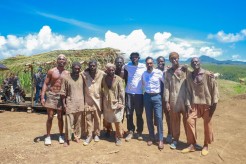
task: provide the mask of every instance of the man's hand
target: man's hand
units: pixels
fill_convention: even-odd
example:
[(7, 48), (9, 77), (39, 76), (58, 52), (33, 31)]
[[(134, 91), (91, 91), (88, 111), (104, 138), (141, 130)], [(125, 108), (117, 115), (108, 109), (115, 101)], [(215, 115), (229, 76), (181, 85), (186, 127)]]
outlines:
[(123, 109), (124, 105), (120, 104), (118, 104), (117, 109)]
[(214, 104), (210, 106), (209, 111), (209, 116), (212, 117), (214, 113), (214, 112), (216, 109), (217, 104), (215, 102)]
[(171, 111), (170, 106), (169, 102), (166, 102), (166, 108), (169, 113), (170, 109)]
[(187, 105), (186, 108), (187, 112), (186, 110), (187, 116), (188, 119), (188, 115), (192, 112), (192, 108), (191, 105)]
[(188, 64), (187, 66), (186, 64), (182, 66), (181, 69), (183, 72), (187, 72), (188, 70)]
[(43, 98), (41, 98), (41, 103), (43, 107), (45, 104), (45, 99)]
[(66, 114), (67, 108), (66, 104), (63, 108), (63, 109)]
[(215, 78), (215, 77), (214, 73), (210, 71), (209, 74), (210, 79), (211, 78)]

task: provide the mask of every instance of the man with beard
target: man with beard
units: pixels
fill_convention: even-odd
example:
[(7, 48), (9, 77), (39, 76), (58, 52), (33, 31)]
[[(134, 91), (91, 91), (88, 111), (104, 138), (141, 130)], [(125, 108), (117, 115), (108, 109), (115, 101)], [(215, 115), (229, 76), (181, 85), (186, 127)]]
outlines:
[(158, 142), (159, 140), (158, 146), (159, 150), (164, 148), (163, 141), (163, 133), (162, 106), (162, 102), (160, 93), (161, 91), (160, 87), (161, 81), (164, 82), (164, 76), (163, 72), (158, 69), (154, 69), (154, 62), (152, 57), (147, 57), (146, 59), (146, 63), (147, 71), (144, 72), (142, 76), (142, 80), (144, 92), (144, 103), (146, 114), (147, 124), (149, 132), (149, 139), (147, 143), (148, 146), (151, 146), (155, 141), (153, 119), (153, 113), (156, 120), (157, 126)]
[(85, 102), (86, 124), (88, 134), (86, 139), (83, 144), (84, 146), (88, 145), (91, 141), (93, 136), (93, 131), (94, 133), (94, 141), (99, 143), (100, 139), (99, 140), (100, 132), (100, 127), (102, 108), (102, 87), (101, 89), (102, 80), (103, 76), (105, 73), (97, 68), (97, 61), (95, 60), (91, 60), (88, 65), (89, 69), (88, 67), (82, 74), (84, 81)]
[[(124, 61), (123, 57), (119, 56), (115, 59), (114, 65), (115, 63), (115, 75), (120, 76), (118, 77), (124, 78)], [(110, 137), (110, 134), (113, 129), (112, 126), (112, 124), (105, 121), (107, 120), (103, 119), (104, 128), (105, 128), (107, 132), (106, 131), (106, 136), (107, 138)], [(122, 120), (123, 122), (123, 119)]]
[(78, 62), (73, 62), (72, 65), (72, 72), (63, 78), (63, 80), (61, 90), (61, 95), (65, 113), (65, 141), (64, 145), (65, 147), (69, 145), (72, 138), (72, 134), (74, 131), (74, 137), (76, 142), (78, 143), (81, 136), (81, 121), (82, 113), (84, 110), (84, 98), (83, 83), (83, 79), (81, 75), (80, 76), (81, 64)]
[(187, 139), (189, 147), (182, 150), (183, 153), (191, 152), (195, 151), (195, 146), (197, 137), (196, 126), (196, 119), (202, 117), (204, 121), (204, 143), (203, 148), (201, 154), (204, 156), (208, 154), (208, 144), (212, 144), (210, 143), (213, 142), (214, 136), (213, 138), (212, 122), (211, 120), (217, 104), (218, 102), (219, 96), (217, 83), (215, 79), (211, 74), (212, 73), (201, 68), (200, 62), (199, 58), (195, 57), (191, 61), (191, 67), (193, 68), (193, 72), (189, 73), (187, 77), (187, 87), (186, 92), (187, 90), (186, 105), (188, 110), (187, 127)]
[(106, 66), (106, 76), (105, 74), (102, 81), (103, 97), (103, 109), (104, 119), (109, 123), (115, 123), (116, 133), (115, 137), (116, 139), (116, 144), (117, 146), (121, 145), (121, 138), (123, 137), (123, 133), (122, 122), (124, 111), (124, 98), (125, 94), (124, 91), (122, 78), (118, 77), (120, 76), (115, 75), (115, 65), (108, 63)]
[(179, 141), (180, 133), (180, 126), (181, 114), (183, 117), (183, 121), (184, 129), (186, 130), (185, 126), (186, 124), (185, 98), (186, 96), (185, 92), (186, 90), (186, 71), (183, 71), (183, 67), (180, 66), (179, 61), (179, 54), (175, 52), (171, 52), (169, 55), (169, 60), (172, 64), (172, 67), (167, 70), (165, 74), (165, 86), (164, 96), (166, 107), (166, 108), (169, 112), (170, 115), (171, 129), (173, 140), (169, 147), (172, 149), (176, 149), (178, 141)]
[(125, 140), (130, 141), (133, 137), (134, 132), (135, 130), (135, 126), (133, 122), (133, 115), (135, 109), (137, 121), (137, 139), (139, 140), (143, 140), (142, 134), (143, 128), (143, 120), (142, 116), (143, 112), (143, 99), (142, 82), (142, 78), (141, 78), (143, 73), (146, 69), (146, 67), (144, 64), (140, 63), (139, 62), (140, 57), (139, 53), (135, 52), (132, 52), (130, 56), (131, 62), (125, 65), (124, 70), (124, 75), (126, 83), (126, 98), (125, 96), (126, 101), (125, 106), (126, 104), (126, 112), (127, 124), (128, 134)]
[[(65, 70), (65, 66), (67, 61), (65, 55), (61, 54), (57, 57), (57, 66), (49, 70), (47, 74), (46, 78), (44, 82), (41, 94), (41, 104), (48, 109), (47, 110), (48, 117), (46, 125), (47, 129), (47, 135), (45, 139), (45, 145), (50, 145), (51, 143), (50, 130), (51, 132), (52, 123), (54, 112), (55, 109), (57, 112), (58, 123), (60, 135), (59, 138), (59, 143), (63, 144), (64, 143), (63, 130), (63, 115), (62, 117), (63, 109), (62, 102), (61, 100), (60, 93), (62, 81), (62, 77), (67, 75), (69, 72)], [(45, 94), (47, 90), (47, 98), (45, 101)]]
[[(165, 115), (166, 119), (166, 121), (168, 129), (168, 133), (166, 138), (166, 142), (170, 144), (171, 144), (172, 140), (171, 128), (170, 121), (170, 117), (169, 112), (166, 108), (166, 106), (165, 101), (163, 95), (164, 97), (164, 82), (161, 82), (160, 86), (161, 88), (161, 93), (160, 93), (162, 97), (162, 109)], [(161, 70), (164, 74), (164, 76), (166, 71), (165, 66), (165, 58), (163, 56), (159, 56), (157, 59), (157, 69)], [(155, 123), (156, 125), (156, 120)]]

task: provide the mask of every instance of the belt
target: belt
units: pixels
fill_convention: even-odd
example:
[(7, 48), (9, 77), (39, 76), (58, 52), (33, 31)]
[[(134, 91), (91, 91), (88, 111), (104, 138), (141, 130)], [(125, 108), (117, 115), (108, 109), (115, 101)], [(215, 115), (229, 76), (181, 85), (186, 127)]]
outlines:
[(150, 93), (145, 92), (146, 94), (153, 95), (157, 95), (161, 93)]

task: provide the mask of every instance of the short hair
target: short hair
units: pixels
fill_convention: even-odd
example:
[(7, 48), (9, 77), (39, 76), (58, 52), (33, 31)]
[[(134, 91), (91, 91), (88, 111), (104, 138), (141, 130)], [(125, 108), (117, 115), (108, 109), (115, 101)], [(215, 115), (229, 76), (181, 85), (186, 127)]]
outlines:
[(122, 59), (124, 64), (124, 58), (121, 56), (119, 56), (115, 58), (115, 63), (118, 59)]
[(75, 62), (72, 63), (72, 68), (76, 66), (79, 66), (81, 69), (81, 65), (80, 62), (75, 61)]
[(106, 69), (106, 70), (111, 67), (114, 67), (112, 68), (116, 69), (116, 66), (115, 65), (111, 63), (107, 63), (105, 67)]
[(89, 61), (88, 65), (93, 64), (91, 63), (95, 63), (97, 66), (97, 61), (94, 59), (93, 59)]
[(165, 59), (164, 56), (161, 56), (157, 57), (157, 62), (162, 58), (164, 61), (165, 63)]
[(59, 54), (57, 58), (57, 60), (61, 57), (63, 57), (67, 60), (66, 56), (63, 54)]
[(140, 54), (137, 52), (133, 52), (130, 54), (130, 58), (131, 57), (134, 55), (140, 57)]
[(192, 64), (192, 62), (195, 58), (198, 59), (199, 63), (200, 62), (200, 58), (198, 57), (192, 57), (191, 62)]
[(145, 59), (145, 61), (146, 63), (148, 59), (149, 60), (150, 59), (154, 62), (153, 58), (149, 56)]
[(169, 55), (169, 60), (174, 57), (177, 58), (179, 58), (179, 54), (176, 52), (171, 52)]

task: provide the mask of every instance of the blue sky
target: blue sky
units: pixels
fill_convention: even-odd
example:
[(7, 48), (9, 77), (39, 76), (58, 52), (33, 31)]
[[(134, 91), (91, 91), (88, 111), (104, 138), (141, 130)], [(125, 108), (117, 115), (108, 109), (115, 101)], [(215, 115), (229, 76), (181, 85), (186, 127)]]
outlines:
[(226, 0), (222, 1), (216, 0), (197, 1), (193, 0), (185, 0), (167, 1), (163, 0), (141, 1), (120, 0), (116, 1), (106, 0), (102, 1), (56, 0), (42, 0), (38, 1), (30, 0), (1, 0), (0, 7), (1, 22), (0, 31), (0, 59), (2, 59), (20, 54), (27, 55), (32, 55), (58, 49), (77, 49), (94, 48), (111, 47), (119, 49), (124, 53), (127, 58), (132, 51), (139, 51), (142, 57), (151, 56), (156, 57), (160, 55), (167, 57), (171, 51), (177, 51), (182, 59), (186, 59), (193, 56), (207, 55), (220, 60), (230, 59), (237, 60), (246, 60), (246, 12), (245, 10), (246, 2), (242, 0)]

